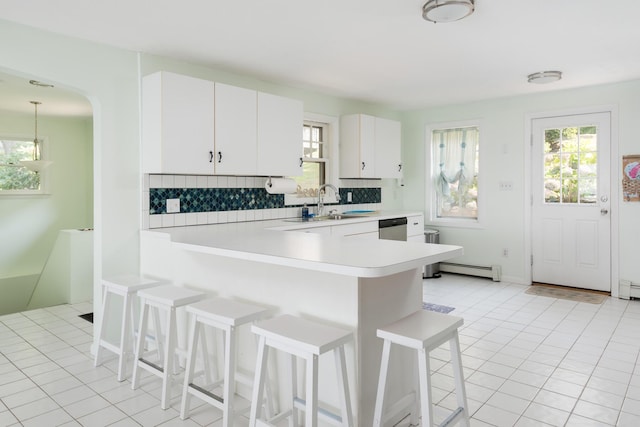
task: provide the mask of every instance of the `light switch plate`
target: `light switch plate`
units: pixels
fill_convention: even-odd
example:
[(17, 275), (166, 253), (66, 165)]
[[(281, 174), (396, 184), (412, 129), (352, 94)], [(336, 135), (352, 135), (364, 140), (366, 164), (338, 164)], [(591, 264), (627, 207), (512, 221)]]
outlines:
[(513, 182), (511, 181), (500, 181), (499, 184), (499, 190), (502, 191), (512, 191), (513, 189)]
[(166, 199), (166, 212), (169, 213), (179, 213), (180, 211), (180, 199), (178, 198), (176, 199)]

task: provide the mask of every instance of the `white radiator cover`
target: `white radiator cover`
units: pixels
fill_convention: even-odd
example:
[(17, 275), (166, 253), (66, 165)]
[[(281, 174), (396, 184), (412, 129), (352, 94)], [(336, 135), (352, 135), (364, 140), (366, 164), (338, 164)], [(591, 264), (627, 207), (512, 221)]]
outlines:
[(481, 266), (466, 264), (461, 264), (446, 262), (440, 262), (440, 271), (474, 276), (491, 278), (494, 281), (501, 281), (501, 266), (497, 265), (485, 266)]

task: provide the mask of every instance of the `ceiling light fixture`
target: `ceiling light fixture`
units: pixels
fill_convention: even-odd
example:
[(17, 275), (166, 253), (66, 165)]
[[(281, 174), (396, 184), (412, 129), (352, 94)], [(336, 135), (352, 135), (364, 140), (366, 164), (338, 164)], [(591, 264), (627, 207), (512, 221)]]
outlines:
[(545, 84), (555, 82), (562, 78), (562, 72), (558, 71), (544, 71), (540, 72), (534, 73), (527, 76), (529, 83), (541, 84)]
[(429, 0), (424, 4), (422, 9), (423, 11), (422, 15), (425, 20), (436, 23), (441, 22), (443, 23), (456, 21), (464, 18), (474, 12), (475, 6), (474, 7), (475, 0)]
[(35, 86), (52, 88), (55, 86), (50, 84), (39, 82), (41, 81), (34, 80), (30, 80), (29, 82), (30, 84)]
[(33, 145), (34, 143), (33, 159), (29, 161), (20, 161), (20, 164), (28, 169), (37, 173), (52, 163), (51, 161), (46, 161), (41, 159), (41, 147), (42, 141), (38, 139), (38, 106), (42, 103), (38, 101), (28, 101), (34, 105), (35, 113), (35, 127)]

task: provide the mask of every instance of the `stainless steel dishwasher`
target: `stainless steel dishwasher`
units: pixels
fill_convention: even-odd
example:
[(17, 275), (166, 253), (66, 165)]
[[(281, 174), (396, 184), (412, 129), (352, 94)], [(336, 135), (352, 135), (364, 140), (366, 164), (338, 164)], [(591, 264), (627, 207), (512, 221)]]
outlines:
[(379, 220), (379, 239), (388, 240), (392, 240), (407, 241), (407, 217), (401, 217), (399, 218), (395, 218), (389, 219)]

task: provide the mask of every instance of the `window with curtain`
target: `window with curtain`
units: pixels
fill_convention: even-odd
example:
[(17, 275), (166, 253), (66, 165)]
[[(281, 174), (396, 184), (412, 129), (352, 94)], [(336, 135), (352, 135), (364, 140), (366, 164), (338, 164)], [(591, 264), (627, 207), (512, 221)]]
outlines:
[(433, 129), (431, 133), (431, 166), (434, 194), (434, 204), (432, 208), (432, 220), (443, 219), (478, 220), (478, 182), (479, 160), (479, 126), (474, 126), (449, 128)]

